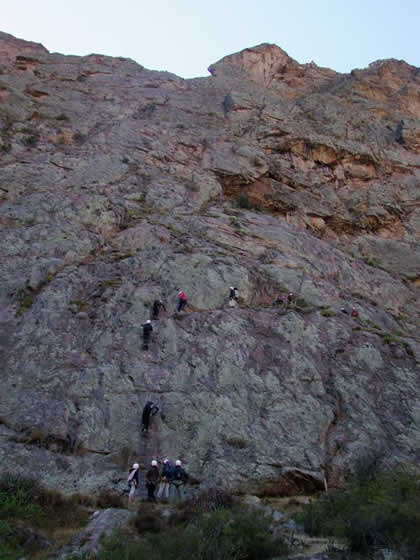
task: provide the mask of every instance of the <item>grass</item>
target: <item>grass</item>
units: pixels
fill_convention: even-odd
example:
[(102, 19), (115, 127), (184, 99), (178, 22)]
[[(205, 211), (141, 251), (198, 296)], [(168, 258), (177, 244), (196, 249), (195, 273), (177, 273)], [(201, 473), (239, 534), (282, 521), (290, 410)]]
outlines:
[(26, 288), (21, 288), (16, 291), (15, 297), (18, 303), (18, 308), (16, 314), (17, 317), (27, 310), (32, 306), (35, 300), (35, 296), (33, 292)]
[(318, 502), (305, 506), (304, 511), (296, 516), (297, 520), (303, 524), (306, 532), (314, 536), (332, 536), (346, 539), (353, 553), (373, 553), (376, 549), (385, 548), (402, 553), (404, 560), (418, 559), (420, 555), (420, 476), (403, 469), (397, 470), (387, 470), (375, 465), (371, 468), (359, 469), (342, 491), (333, 491), (321, 498)]
[(338, 314), (335, 311), (327, 309), (324, 309), (320, 312), (322, 316), (327, 317), (334, 317)]

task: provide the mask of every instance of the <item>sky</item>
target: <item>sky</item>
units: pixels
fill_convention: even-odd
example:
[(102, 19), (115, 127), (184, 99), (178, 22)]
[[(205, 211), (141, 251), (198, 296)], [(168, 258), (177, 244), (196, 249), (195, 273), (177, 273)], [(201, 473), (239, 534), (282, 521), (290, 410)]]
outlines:
[(420, 0), (206, 0), (43, 0), (19, 0), (5, 2), (0, 11), (0, 30), (20, 38), (42, 43), (49, 51), (67, 54), (85, 55), (95, 53), (131, 58), (149, 69), (169, 71), (186, 78), (208, 75), (207, 66), (227, 55), (261, 43), (275, 43), (300, 63), (312, 62), (342, 72), (348, 72), (355, 68), (361, 68), (378, 59), (391, 58), (401, 59), (420, 67)]

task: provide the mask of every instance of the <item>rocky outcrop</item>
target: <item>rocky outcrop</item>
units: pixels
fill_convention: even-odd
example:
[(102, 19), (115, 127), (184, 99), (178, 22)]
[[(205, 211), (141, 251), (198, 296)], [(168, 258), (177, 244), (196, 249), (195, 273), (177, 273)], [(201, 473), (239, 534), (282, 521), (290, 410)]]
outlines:
[[(0, 77), (0, 225), (0, 354), (2, 358), (0, 408), (1, 468), (31, 474), (65, 491), (94, 490), (112, 485), (124, 489), (128, 461), (148, 462), (154, 456), (180, 457), (198, 483), (264, 493), (268, 487), (284, 494), (339, 485), (366, 449), (382, 453), (388, 462), (414, 462), (420, 454), (419, 343), (418, 336), (419, 234), (418, 69), (398, 61), (382, 61), (346, 76), (293, 61), (277, 46), (263, 45), (226, 58), (211, 67), (211, 77), (186, 80), (165, 72), (152, 72), (128, 59), (91, 55), (86, 57), (64, 56), (2, 34), (0, 40), (3, 65)], [(150, 315), (150, 305), (158, 295), (166, 301), (169, 312), (154, 324), (154, 336), (148, 352), (141, 350), (141, 325)], [(141, 407), (148, 398), (159, 401), (162, 414), (154, 419), (148, 439), (140, 437)], [(184, 315), (173, 313), (179, 288), (187, 293), (191, 306)], [(286, 310), (273, 304), (280, 294), (295, 292), (297, 305)], [(237, 309), (227, 307), (228, 286), (238, 286), (241, 302)], [(361, 311), (358, 320), (340, 311), (353, 303)]]
[(61, 559), (83, 557), (95, 555), (99, 552), (100, 544), (100, 539), (106, 536), (110, 536), (113, 532), (125, 526), (136, 515), (132, 512), (123, 509), (109, 508), (99, 512), (95, 512), (87, 526), (73, 537), (69, 545), (65, 547), (58, 553), (57, 558)]

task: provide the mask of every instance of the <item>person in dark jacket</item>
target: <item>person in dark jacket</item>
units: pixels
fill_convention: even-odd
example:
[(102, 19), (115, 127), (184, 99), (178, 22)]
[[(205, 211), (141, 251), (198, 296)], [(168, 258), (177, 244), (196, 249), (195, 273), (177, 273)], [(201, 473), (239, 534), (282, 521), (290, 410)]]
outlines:
[(150, 418), (155, 415), (159, 411), (159, 407), (151, 401), (147, 401), (143, 409), (142, 416), (142, 431), (147, 434), (149, 428)]
[(239, 294), (237, 288), (231, 286), (229, 292), (229, 306), (232, 307), (236, 307), (238, 300)]
[(172, 502), (176, 499), (182, 501), (184, 497), (184, 486), (187, 481), (189, 477), (185, 470), (182, 468), (182, 464), (180, 460), (176, 460), (175, 467), (171, 471), (168, 478), (170, 487), (170, 498)]
[(169, 480), (171, 471), (174, 469), (174, 465), (166, 458), (163, 462), (163, 466), (161, 474), (160, 482), (157, 494), (157, 498), (158, 500), (162, 499), (167, 500), (169, 499)]
[(130, 503), (133, 499), (137, 488), (139, 484), (139, 465), (138, 463), (134, 463), (129, 471), (128, 479), (127, 479), (129, 490), (128, 502)]
[(160, 299), (156, 299), (153, 303), (152, 310), (152, 319), (157, 320), (159, 317), (160, 311), (163, 309), (166, 313), (166, 308), (164, 304)]
[(151, 463), (151, 468), (147, 471), (146, 476), (146, 486), (148, 493), (148, 501), (156, 501), (154, 494), (156, 487), (160, 479), (160, 474), (157, 461), (153, 459)]
[(151, 333), (152, 333), (153, 329), (151, 322), (151, 320), (147, 320), (142, 326), (143, 330), (143, 349), (148, 350)]

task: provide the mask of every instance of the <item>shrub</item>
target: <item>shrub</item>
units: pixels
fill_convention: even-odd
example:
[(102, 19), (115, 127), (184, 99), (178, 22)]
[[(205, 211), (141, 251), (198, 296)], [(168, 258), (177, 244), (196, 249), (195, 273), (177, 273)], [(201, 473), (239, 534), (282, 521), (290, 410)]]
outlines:
[(239, 208), (247, 209), (252, 210), (254, 207), (247, 194), (240, 194), (237, 199), (236, 201)]
[(106, 489), (102, 489), (99, 494), (97, 498), (97, 506), (103, 508), (122, 508), (126, 506), (123, 499), (120, 495), (116, 493), (111, 490)]
[(19, 542), (19, 538), (14, 529), (7, 520), (0, 520), (0, 558), (7, 560), (17, 560), (23, 557), (24, 551)]
[(18, 517), (24, 519), (31, 519), (41, 514), (41, 508), (38, 502), (41, 492), (41, 488), (38, 482), (32, 479), (6, 473), (0, 480), (0, 519), (5, 519), (13, 517)]
[(321, 315), (325, 317), (333, 317), (337, 315), (337, 313), (335, 311), (326, 309), (328, 310), (323, 309), (322, 311), (321, 309)]
[(230, 446), (231, 447), (238, 449), (243, 449), (247, 447), (248, 447), (248, 442), (241, 438), (237, 437), (233, 437), (226, 439), (226, 444)]
[(64, 496), (56, 490), (43, 488), (36, 480), (7, 473), (0, 478), (0, 519), (16, 518), (30, 521), (35, 526), (50, 529), (63, 526), (80, 526), (87, 522), (88, 512), (79, 506), (69, 497)]
[(140, 507), (135, 518), (134, 523), (139, 533), (158, 533), (164, 530), (165, 524), (161, 514), (159, 510), (158, 510), (151, 504), (144, 503)]
[(76, 131), (73, 136), (73, 138), (74, 142), (78, 145), (82, 145), (87, 139), (87, 137), (79, 131)]
[(56, 120), (62, 121), (66, 121), (66, 122), (70, 121), (70, 118), (64, 113), (60, 113), (56, 118)]
[(306, 506), (303, 512), (297, 516), (303, 524), (306, 531), (313, 535), (330, 535), (347, 538), (352, 552), (365, 553), (378, 547), (404, 551), (404, 558), (418, 558), (420, 547), (420, 477), (403, 470), (395, 471), (378, 471), (378, 465), (367, 460), (349, 482), (345, 490), (332, 492), (317, 502)]
[(220, 488), (209, 488), (196, 495), (190, 499), (180, 504), (180, 509), (190, 509), (195, 510), (196, 514), (215, 511), (218, 509), (232, 509), (237, 503), (237, 501), (233, 495), (226, 491)]
[(236, 513), (223, 509), (207, 514), (202, 514), (184, 528), (169, 529), (158, 535), (146, 534), (140, 543), (128, 543), (121, 533), (116, 533), (109, 538), (103, 540), (101, 551), (97, 558), (101, 560), (111, 560), (123, 558), (127, 560), (136, 560), (143, 557), (149, 560), (227, 560), (231, 559), (252, 560), (262, 560), (276, 556), (278, 558), (287, 553), (287, 547), (281, 539), (273, 536), (270, 530), (270, 522), (257, 512), (248, 512)]

